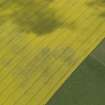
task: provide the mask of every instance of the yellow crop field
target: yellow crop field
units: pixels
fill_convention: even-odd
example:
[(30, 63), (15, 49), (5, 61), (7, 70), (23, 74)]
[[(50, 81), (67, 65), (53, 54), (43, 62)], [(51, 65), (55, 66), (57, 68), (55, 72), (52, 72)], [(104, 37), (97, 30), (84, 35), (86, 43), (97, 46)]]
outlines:
[(89, 54), (105, 37), (105, 19), (104, 15), (105, 8), (105, 4), (104, 0), (99, 2), (95, 0), (36, 0), (0, 0), (0, 105), (45, 105), (47, 102), (67, 79), (71, 74)]

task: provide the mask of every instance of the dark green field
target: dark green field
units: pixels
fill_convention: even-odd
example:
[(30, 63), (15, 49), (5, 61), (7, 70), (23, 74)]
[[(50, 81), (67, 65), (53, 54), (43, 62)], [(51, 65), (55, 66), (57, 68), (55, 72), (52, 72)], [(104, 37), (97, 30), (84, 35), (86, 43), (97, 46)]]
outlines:
[(51, 99), (47, 105), (105, 105), (105, 41), (103, 41), (87, 58), (78, 68), (72, 75), (65, 83), (52, 99)]

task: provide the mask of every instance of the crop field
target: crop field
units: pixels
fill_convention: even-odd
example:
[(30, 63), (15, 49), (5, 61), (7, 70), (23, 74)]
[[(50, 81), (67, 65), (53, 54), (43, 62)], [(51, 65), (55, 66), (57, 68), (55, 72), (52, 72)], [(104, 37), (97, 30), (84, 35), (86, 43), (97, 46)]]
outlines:
[(105, 9), (105, 4), (104, 0), (97, 1), (95, 0), (24, 0), (0, 0), (0, 105), (45, 105), (46, 103), (62, 85), (71, 75), (80, 64), (90, 53), (105, 37), (105, 19), (104, 15)]
[(103, 42), (98, 45), (94, 51), (92, 51), (92, 52), (80, 65), (72, 74), (56, 93), (49, 101), (46, 105), (104, 105), (105, 103), (104, 96), (105, 98), (105, 82), (104, 84), (105, 78), (105, 39)]

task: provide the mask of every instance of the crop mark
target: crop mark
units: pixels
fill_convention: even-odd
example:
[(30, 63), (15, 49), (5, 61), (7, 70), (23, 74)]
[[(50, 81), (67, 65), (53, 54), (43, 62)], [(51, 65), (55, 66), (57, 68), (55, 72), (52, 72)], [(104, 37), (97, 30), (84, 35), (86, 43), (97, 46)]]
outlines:
[[(2, 2), (0, 2), (0, 10), (1, 10), (3, 14), (1, 15), (0, 13), (0, 18), (2, 18), (2, 20), (0, 20), (0, 24), (1, 24), (5, 23), (2, 21), (6, 21), (10, 20), (15, 24), (17, 25), (19, 31), (28, 33), (32, 32), (36, 34), (35, 35), (40, 36), (47, 35), (51, 35), (48, 33), (51, 33), (55, 31), (60, 28), (65, 28), (69, 30), (71, 30), (75, 28), (75, 23), (71, 21), (72, 22), (65, 22), (65, 20), (61, 19), (61, 16), (58, 16), (57, 12), (59, 12), (52, 5), (54, 1), (54, 0), (23, 0), (9, 0), (7, 3), (6, 0), (2, 0)], [(10, 12), (12, 13), (8, 13), (8, 10), (12, 11)]]
[(105, 18), (105, 0), (92, 0), (87, 3), (88, 6), (93, 8), (98, 11), (99, 11), (99, 17)]
[(38, 35), (42, 35), (52, 32), (58, 28), (61, 24), (61, 21), (60, 23), (56, 16), (55, 11), (54, 9), (49, 7), (49, 6), (52, 2), (52, 0), (45, 1), (43, 0), (35, 0), (37, 1), (31, 0), (24, 0), (26, 1), (20, 0), (22, 1), (18, 0), (16, 1), (15, 1), (20, 8), (15, 14), (14, 12), (14, 16), (16, 24), (18, 24), (21, 29), (21, 30), (25, 30), (27, 32), (33, 32), (37, 34)]
[[(34, 78), (39, 75), (41, 80), (42, 77), (43, 82), (46, 83), (46, 82), (49, 78), (50, 77), (48, 76), (53, 74), (53, 72), (58, 72), (60, 70), (66, 68), (64, 69), (68, 69), (68, 68), (72, 62), (76, 60), (74, 51), (70, 47), (60, 48), (55, 48), (53, 51), (51, 48), (45, 47), (46, 48), (41, 48), (39, 51), (38, 55), (34, 57), (33, 58), (31, 61), (30, 60), (26, 66), (24, 66), (22, 65), (17, 67), (15, 74), (12, 75), (16, 76), (16, 80), (18, 77), (18, 81), (20, 81), (20, 87), (25, 88), (23, 87), (27, 87), (28, 83), (29, 84), (32, 79), (33, 78)], [(62, 67), (63, 65), (63, 68)]]

